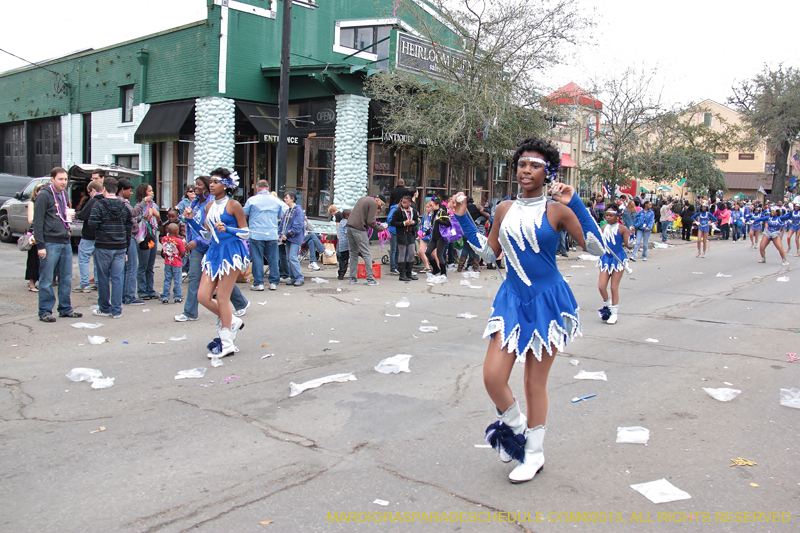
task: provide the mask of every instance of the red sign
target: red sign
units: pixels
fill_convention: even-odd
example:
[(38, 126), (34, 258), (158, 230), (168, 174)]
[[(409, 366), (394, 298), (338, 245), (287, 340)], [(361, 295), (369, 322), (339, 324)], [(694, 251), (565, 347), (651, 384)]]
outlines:
[(628, 185), (624, 186), (619, 186), (618, 189), (619, 194), (626, 194), (630, 196), (636, 196), (638, 191), (637, 186), (637, 181), (633, 178)]
[(387, 174), (390, 170), (390, 162), (373, 162), (373, 172), (376, 174)]

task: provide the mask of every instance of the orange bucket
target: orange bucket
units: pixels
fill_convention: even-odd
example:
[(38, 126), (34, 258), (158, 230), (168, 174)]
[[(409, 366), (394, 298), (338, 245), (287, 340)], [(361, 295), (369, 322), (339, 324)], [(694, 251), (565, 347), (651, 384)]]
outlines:
[[(366, 265), (363, 263), (359, 263), (357, 273), (357, 279), (367, 279), (366, 270)], [(372, 269), (374, 278), (379, 279), (381, 278), (381, 263), (372, 263)]]

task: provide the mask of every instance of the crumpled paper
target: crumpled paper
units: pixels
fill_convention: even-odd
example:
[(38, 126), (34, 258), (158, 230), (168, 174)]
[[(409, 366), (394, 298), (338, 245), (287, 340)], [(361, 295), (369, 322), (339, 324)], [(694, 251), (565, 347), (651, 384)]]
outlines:
[(438, 332), (438, 327), (436, 326), (420, 326), (419, 331), (425, 333), (431, 333)]
[(800, 409), (800, 389), (796, 388), (788, 389), (783, 389), (783, 387), (780, 391), (780, 405), (784, 406), (789, 407)]
[(703, 390), (705, 391), (716, 400), (724, 402), (730, 401), (738, 396), (741, 392), (743, 391), (729, 388), (705, 388), (704, 386)]
[(111, 377), (107, 377), (103, 378), (99, 378), (92, 380), (91, 385), (91, 389), (104, 389), (112, 387), (114, 384), (115, 378)]
[(776, 279), (777, 282), (789, 282), (790, 280), (788, 276), (783, 276)]
[(101, 323), (93, 323), (77, 322), (79, 323), (74, 323), (70, 324), (73, 328), (82, 329), (95, 329), (103, 326), (103, 324)]
[(689, 494), (679, 489), (663, 478), (662, 479), (645, 483), (630, 485), (632, 489), (642, 494), (652, 502), (656, 504), (689, 499), (692, 497)]
[(106, 338), (101, 336), (88, 336), (89, 343), (93, 345), (100, 345), (106, 343), (104, 342), (108, 342)]
[(377, 372), (385, 374), (404, 372), (410, 372), (409, 363), (412, 355), (406, 354), (397, 354), (397, 355), (384, 359), (376, 366), (374, 368)]
[(574, 376), (574, 379), (591, 380), (597, 380), (608, 381), (605, 371), (589, 372), (582, 370), (580, 370), (577, 375)]
[(404, 297), (397, 301), (395, 305), (396, 308), (408, 308), (410, 305), (410, 301), (405, 297)]
[(355, 375), (352, 373), (343, 373), (331, 375), (325, 377), (314, 379), (300, 384), (296, 384), (290, 381), (290, 393), (289, 397), (293, 397), (298, 395), (304, 391), (309, 389), (316, 388), (324, 384), (337, 382), (341, 383), (349, 381), (353, 381), (357, 379)]
[(623, 443), (647, 444), (650, 434), (649, 429), (639, 426), (632, 427), (617, 427), (617, 434), (616, 443)]
[(113, 386), (115, 378), (108, 377), (104, 378), (101, 371), (96, 369), (85, 368), (77, 367), (79, 368), (74, 368), (65, 376), (73, 382), (85, 381), (90, 382), (93, 389), (104, 389)]

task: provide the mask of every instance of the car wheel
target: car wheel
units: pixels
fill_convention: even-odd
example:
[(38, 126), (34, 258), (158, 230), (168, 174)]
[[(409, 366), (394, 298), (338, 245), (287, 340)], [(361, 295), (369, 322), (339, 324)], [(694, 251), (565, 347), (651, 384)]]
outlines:
[(0, 241), (7, 243), (13, 242), (13, 235), (9, 224), (8, 215), (4, 213), (0, 215)]

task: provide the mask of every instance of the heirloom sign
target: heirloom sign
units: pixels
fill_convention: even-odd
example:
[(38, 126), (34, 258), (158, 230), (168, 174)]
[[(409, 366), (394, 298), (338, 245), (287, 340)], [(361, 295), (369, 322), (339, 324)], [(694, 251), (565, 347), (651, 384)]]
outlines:
[(462, 70), (466, 56), (461, 52), (423, 40), (402, 32), (398, 32), (398, 42), (396, 50), (396, 68), (438, 78), (447, 78), (447, 69)]

